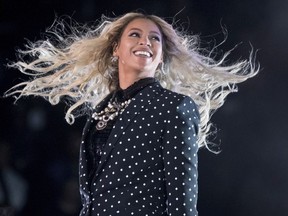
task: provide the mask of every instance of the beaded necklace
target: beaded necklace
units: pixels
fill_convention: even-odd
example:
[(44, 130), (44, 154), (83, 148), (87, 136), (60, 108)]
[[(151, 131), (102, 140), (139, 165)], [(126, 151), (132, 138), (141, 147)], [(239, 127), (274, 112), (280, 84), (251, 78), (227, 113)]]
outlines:
[(156, 79), (151, 77), (147, 77), (139, 80), (126, 89), (125, 90), (121, 90), (115, 91), (114, 95), (113, 95), (108, 103), (107, 107), (99, 113), (95, 112), (92, 114), (92, 118), (98, 121), (96, 125), (96, 130), (100, 131), (106, 128), (108, 122), (113, 120), (123, 112), (130, 103), (133, 96), (142, 89), (148, 85), (149, 85), (156, 82)]
[(116, 117), (121, 114), (130, 103), (131, 101), (131, 99), (129, 99), (123, 102), (119, 102), (116, 100), (112, 102), (110, 101), (108, 102), (108, 106), (103, 110), (100, 112), (99, 113), (95, 112), (92, 114), (92, 118), (96, 120), (99, 120), (97, 124), (96, 125), (96, 129), (98, 130), (102, 130), (107, 126), (107, 122), (114, 119)]

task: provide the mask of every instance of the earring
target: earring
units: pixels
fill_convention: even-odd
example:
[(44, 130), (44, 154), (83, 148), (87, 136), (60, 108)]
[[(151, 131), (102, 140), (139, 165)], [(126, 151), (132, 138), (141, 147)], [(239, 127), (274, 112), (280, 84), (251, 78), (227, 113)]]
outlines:
[(114, 63), (116, 63), (118, 60), (118, 56), (112, 56), (111, 58), (111, 62)]
[(158, 70), (160, 73), (160, 74), (165, 76), (166, 75), (165, 66), (163, 62), (161, 62), (158, 66)]

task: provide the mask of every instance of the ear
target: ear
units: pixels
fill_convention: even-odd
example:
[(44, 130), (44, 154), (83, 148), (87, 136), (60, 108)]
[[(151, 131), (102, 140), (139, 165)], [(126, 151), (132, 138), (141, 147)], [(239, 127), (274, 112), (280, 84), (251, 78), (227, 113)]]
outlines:
[(119, 43), (115, 42), (113, 44), (113, 56), (117, 57), (118, 56), (117, 52), (118, 54), (118, 44)]
[(164, 56), (162, 55), (164, 55), (162, 51), (161, 60), (160, 58), (160, 63), (163, 63)]

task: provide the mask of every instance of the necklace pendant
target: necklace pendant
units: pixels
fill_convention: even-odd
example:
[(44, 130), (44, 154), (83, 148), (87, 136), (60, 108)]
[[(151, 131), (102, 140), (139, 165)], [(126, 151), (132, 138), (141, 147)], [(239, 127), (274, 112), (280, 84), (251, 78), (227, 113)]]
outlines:
[(92, 115), (92, 118), (96, 120), (99, 120), (97, 124), (96, 125), (96, 129), (98, 130), (102, 130), (107, 127), (107, 122), (114, 120), (114, 118), (122, 113), (130, 103), (131, 101), (131, 99), (121, 103), (116, 101), (112, 102), (109, 102), (107, 107), (105, 109), (98, 113), (94, 112)]
[(107, 121), (100, 120), (96, 125), (96, 129), (99, 130), (103, 130), (107, 125)]

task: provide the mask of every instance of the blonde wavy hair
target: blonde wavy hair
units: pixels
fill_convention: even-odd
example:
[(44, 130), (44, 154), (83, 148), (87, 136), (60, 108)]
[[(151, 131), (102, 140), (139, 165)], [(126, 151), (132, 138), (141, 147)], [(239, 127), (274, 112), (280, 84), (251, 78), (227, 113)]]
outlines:
[(68, 124), (73, 124), (75, 116), (79, 115), (79, 110), (91, 109), (110, 92), (118, 86), (118, 71), (117, 64), (111, 60), (114, 46), (118, 43), (125, 28), (133, 19), (144, 18), (153, 21), (160, 29), (163, 39), (163, 62), (154, 74), (163, 87), (182, 94), (190, 96), (198, 105), (200, 116), (200, 125), (198, 143), (199, 147), (204, 146), (209, 147), (210, 143), (208, 139), (211, 132), (212, 123), (210, 121), (211, 116), (218, 108), (222, 106), (228, 94), (237, 90), (236, 84), (256, 75), (259, 70), (259, 65), (254, 62), (254, 52), (250, 52), (249, 59), (226, 65), (226, 59), (230, 52), (226, 52), (217, 62), (212, 56), (214, 49), (208, 52), (199, 48), (199, 37), (179, 31), (163, 19), (153, 15), (148, 15), (136, 12), (131, 12), (114, 19), (103, 16), (95, 28), (84, 25), (67, 24), (62, 20), (56, 20), (52, 27), (47, 30), (48, 34), (45, 39), (34, 42), (28, 42), (25, 50), (19, 50), (20, 61), (7, 65), (19, 69), (22, 73), (32, 76), (31, 80), (19, 84), (6, 91), (5, 96), (16, 95), (16, 101), (23, 96), (33, 95), (43, 97), (53, 104), (58, 104), (60, 100), (69, 101), (70, 106), (65, 117)]

